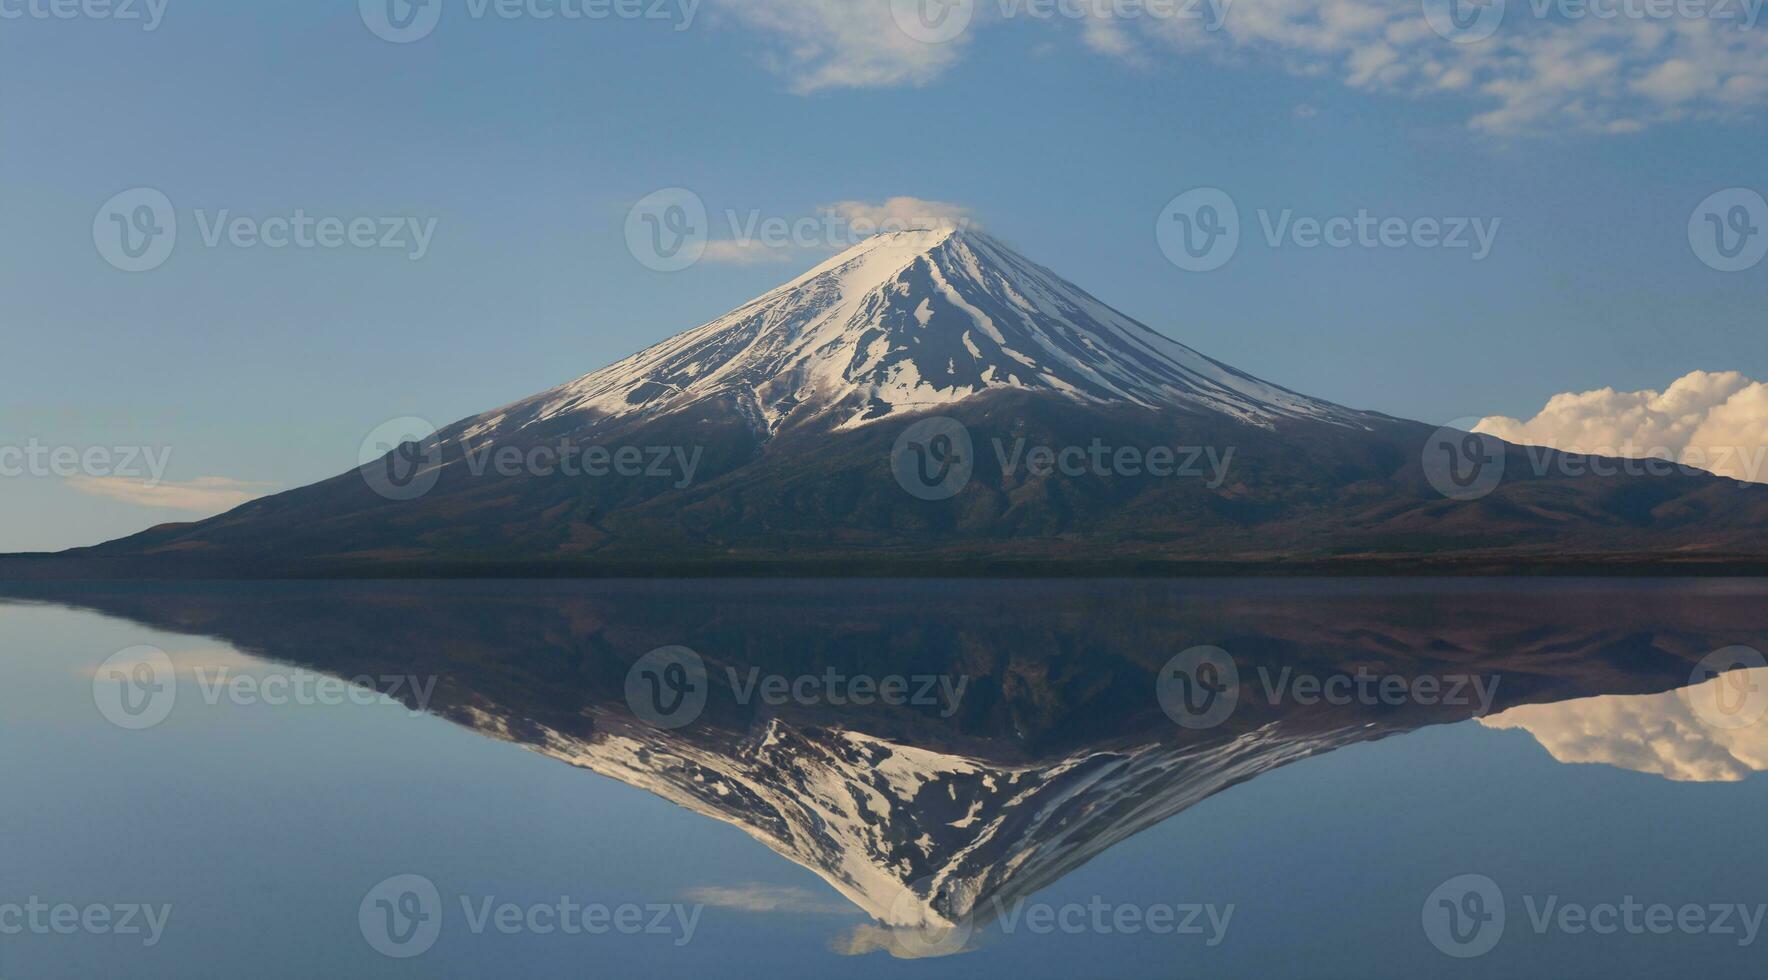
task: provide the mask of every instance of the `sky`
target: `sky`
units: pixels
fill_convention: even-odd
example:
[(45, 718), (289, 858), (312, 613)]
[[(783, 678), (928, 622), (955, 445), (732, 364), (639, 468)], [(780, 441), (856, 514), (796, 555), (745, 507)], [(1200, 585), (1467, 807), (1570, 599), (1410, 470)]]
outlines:
[[(1768, 45), (1756, 0), (1494, 0), (1467, 8), (1436, 0), (748, 0), (260, 0), (0, 0), (0, 523), (0, 552), (63, 549), (202, 515), (351, 469), (369, 432), (404, 416), (444, 425), (577, 377), (730, 309), (823, 260), (856, 230), (822, 216), (960, 215), (1150, 326), (1254, 375), (1332, 401), (1435, 423), (1495, 415), (1529, 426), (1555, 396), (1614, 389), (1616, 413), (1698, 371), (1768, 407), (1768, 261), (1768, 127)], [(660, 200), (703, 203), (707, 243), (697, 263), (661, 272), (639, 206)], [(743, 235), (772, 220), (813, 230), (782, 246)], [(1230, 202), (1239, 235), (1200, 237), (1223, 219)], [(53, 451), (109, 454), (55, 466)], [(1317, 242), (1336, 217), (1340, 247)]]

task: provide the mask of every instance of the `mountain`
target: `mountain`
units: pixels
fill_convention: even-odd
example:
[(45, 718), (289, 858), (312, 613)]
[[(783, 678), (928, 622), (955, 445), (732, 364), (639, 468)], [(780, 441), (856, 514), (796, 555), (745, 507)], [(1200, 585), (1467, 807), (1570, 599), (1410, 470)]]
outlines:
[(1525, 448), (1335, 405), (1256, 379), (1159, 334), (978, 231), (901, 231), (871, 239), (725, 316), (560, 387), (393, 447), (354, 471), (193, 524), (167, 525), (95, 548), (0, 563), (0, 574), (222, 576), (583, 575), (836, 571), (886, 573), (1454, 570), (1768, 570), (1768, 489), (1683, 469), (1640, 475), (1615, 462)]
[(474, 421), (464, 430), (468, 438), (505, 435), (524, 426), (568, 416), (614, 418), (672, 413), (712, 399), (726, 400), (766, 435), (793, 424), (825, 419), (837, 431), (954, 405), (987, 392), (1016, 391), (1062, 396), (1081, 403), (1191, 409), (1264, 424), (1283, 419), (1321, 419), (1356, 425), (1363, 415), (1259, 381), (1154, 332), (981, 233), (948, 229), (902, 232), (874, 237), (717, 320), (567, 385)]

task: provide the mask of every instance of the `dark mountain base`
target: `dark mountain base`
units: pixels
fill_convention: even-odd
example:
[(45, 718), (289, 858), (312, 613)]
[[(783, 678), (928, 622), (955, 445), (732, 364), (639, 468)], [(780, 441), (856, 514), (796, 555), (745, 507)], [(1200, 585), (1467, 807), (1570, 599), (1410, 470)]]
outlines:
[[(106, 545), (54, 555), (0, 557), (0, 577), (17, 579), (554, 578), (777, 576), (963, 577), (1129, 577), (1219, 575), (1759, 575), (1768, 574), (1768, 488), (1677, 468), (1649, 476), (1555, 451), (1504, 446), (1503, 479), (1474, 500), (1448, 499), (1433, 484), (1424, 464), (1436, 429), (1375, 416), (1364, 428), (1296, 420), (1266, 428), (1215, 415), (1079, 404), (1059, 397), (1015, 393), (980, 397), (946, 411), (972, 442), (973, 475), (946, 499), (920, 499), (892, 469), (893, 446), (916, 419), (837, 430), (809, 426), (761, 436), (726, 406), (706, 405), (691, 414), (557, 431), (536, 424), (500, 446), (522, 452), (570, 439), (581, 445), (678, 449), (699, 461), (691, 480), (473, 470), (468, 439), (432, 447), (441, 465), (433, 487), (411, 500), (386, 499), (360, 471), (258, 501), (201, 523), (159, 527)], [(1032, 447), (1087, 447), (1101, 443), (1147, 455), (1157, 448), (1206, 451), (1192, 476), (1036, 471), (1023, 461)]]
[(1701, 577), (1768, 578), (1768, 560), (1749, 556), (1669, 557), (1649, 554), (1517, 558), (1458, 556), (1393, 556), (1262, 562), (1059, 561), (947, 562), (920, 560), (628, 562), (430, 562), (418, 563), (212, 564), (145, 558), (66, 558), (54, 555), (0, 557), (0, 582), (74, 582), (341, 580), (620, 580), (659, 579), (1116, 579), (1301, 577), (1358, 578), (1388, 576), (1479, 577)]

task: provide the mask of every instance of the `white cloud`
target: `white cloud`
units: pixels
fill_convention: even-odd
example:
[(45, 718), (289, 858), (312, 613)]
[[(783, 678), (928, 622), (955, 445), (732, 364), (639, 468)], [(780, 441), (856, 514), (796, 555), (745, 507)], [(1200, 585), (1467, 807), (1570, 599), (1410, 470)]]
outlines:
[(778, 36), (783, 43), (769, 56), (774, 68), (789, 77), (793, 91), (803, 94), (838, 88), (928, 84), (960, 57), (967, 36), (940, 45), (913, 39), (896, 25), (889, 0), (712, 0), (724, 10), (752, 26)]
[[(1454, 98), (1464, 103), (1468, 125), (1480, 132), (1503, 134), (1575, 131), (1616, 134), (1683, 119), (1730, 117), (1768, 104), (1768, 27), (1756, 24), (1757, 1), (1700, 0), (1719, 17), (1537, 16), (1560, 6), (1542, 0), (1493, 0), (1505, 13), (1496, 35), (1476, 43), (1454, 44), (1432, 31), (1419, 0), (1231, 0), (1161, 5), (1095, 0), (1068, 7), (1082, 15), (1079, 33), (1086, 48), (1139, 65), (1161, 50), (1234, 64), (1259, 61), (1302, 76), (1335, 78), (1350, 87), (1405, 96)], [(966, 33), (944, 44), (913, 40), (896, 25), (888, 0), (714, 0), (743, 21), (782, 39), (771, 60), (802, 94), (833, 88), (927, 84), (957, 62), (971, 33), (1008, 20), (1045, 21), (988, 0), (978, 0), (976, 20)], [(1638, 13), (1652, 9), (1634, 1), (1624, 8)]]
[(975, 948), (968, 943), (960, 945), (950, 942), (950, 936), (940, 931), (920, 933), (912, 929), (888, 927), (870, 924), (862, 924), (836, 939), (831, 945), (833, 951), (845, 956), (860, 956), (875, 952), (885, 952), (894, 958), (907, 960), (929, 958), (937, 958), (970, 952)]
[(1768, 384), (1753, 381), (1739, 372), (1696, 372), (1677, 380), (1664, 391), (1619, 392), (1612, 388), (1554, 395), (1537, 415), (1526, 421), (1505, 417), (1483, 419), (1474, 429), (1513, 443), (1625, 458), (1659, 458), (1681, 462), (1740, 480), (1768, 483)]
[(830, 901), (808, 890), (795, 887), (747, 883), (733, 886), (700, 886), (689, 889), (685, 895), (690, 901), (707, 906), (745, 912), (769, 913), (834, 914), (843, 915), (856, 913), (856, 908)]
[(1469, 104), (1469, 125), (1476, 130), (1498, 134), (1577, 130), (1600, 133), (1628, 132), (1650, 125), (1763, 105), (1768, 76), (1768, 37), (1724, 19), (1540, 19), (1532, 2), (1509, 0), (1499, 32), (1484, 41), (1456, 45), (1430, 30), (1418, 0), (1266, 0), (1231, 5), (1219, 31), (1207, 31), (1199, 19), (1148, 20), (1150, 31), (1181, 51), (1218, 55), (1260, 53), (1298, 74), (1335, 76), (1349, 86), (1410, 96), (1452, 92)]
[(1082, 37), (1086, 46), (1096, 52), (1141, 65), (1147, 63), (1124, 21), (1109, 18), (1093, 17), (1085, 20)]
[(1529, 731), (1556, 760), (1565, 763), (1598, 763), (1686, 782), (1731, 782), (1768, 769), (1768, 720), (1733, 728), (1708, 724), (1695, 707), (1698, 698), (1711, 697), (1716, 686), (1747, 684), (1768, 690), (1768, 670), (1747, 671), (1747, 676), (1718, 678), (1691, 689), (1651, 696), (1608, 696), (1553, 704), (1522, 706), (1479, 720), (1486, 727)]
[(1716, 81), (1710, 73), (1681, 58), (1673, 58), (1659, 64), (1631, 84), (1635, 90), (1663, 103), (1681, 103), (1696, 97), (1704, 90), (1716, 87)]
[[(236, 650), (222, 647), (164, 651), (176, 672), (188, 676), (219, 671), (238, 672), (262, 670), (273, 666), (265, 661), (242, 653)], [(76, 673), (86, 677), (99, 676), (101, 664), (90, 664), (77, 668)], [(145, 653), (140, 657), (132, 657), (122, 663), (125, 667), (145, 658)], [(116, 667), (120, 665), (112, 661), (109, 666)]]
[(264, 495), (271, 485), (245, 482), (219, 477), (205, 477), (183, 483), (162, 482), (150, 483), (123, 477), (75, 476), (68, 481), (73, 489), (86, 494), (108, 498), (143, 507), (175, 510), (212, 515), (225, 512)]
[(974, 226), (970, 209), (960, 205), (899, 195), (879, 203), (844, 201), (825, 205), (818, 209), (835, 216), (851, 227), (870, 227), (901, 230)]
[(790, 261), (793, 257), (790, 250), (773, 247), (758, 239), (731, 239), (708, 241), (702, 256), (702, 261), (725, 264), (746, 265)]
[(707, 241), (701, 261), (742, 265), (794, 261), (806, 255), (842, 251), (883, 232), (946, 228), (968, 228), (976, 225), (969, 209), (959, 205), (899, 195), (877, 203), (853, 200), (821, 205), (814, 217), (755, 219), (747, 225), (733, 217), (730, 225), (736, 237)]

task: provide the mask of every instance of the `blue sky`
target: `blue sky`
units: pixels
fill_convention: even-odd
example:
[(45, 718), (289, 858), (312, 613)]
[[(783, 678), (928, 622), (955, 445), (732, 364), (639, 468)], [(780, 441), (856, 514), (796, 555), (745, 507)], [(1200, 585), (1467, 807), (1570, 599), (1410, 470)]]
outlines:
[[(1729, 273), (1705, 265), (1689, 241), (1690, 214), (1713, 193), (1768, 188), (1759, 104), (1768, 98), (1768, 25), (1739, 30), (1747, 3), (1700, 18), (1588, 20), (1514, 0), (1493, 37), (1461, 45), (1432, 32), (1419, 4), (1368, 0), (1237, 0), (1216, 32), (1171, 18), (1010, 14), (997, 0), (982, 0), (963, 34), (934, 45), (903, 34), (887, 0), (709, 0), (665, 20), (474, 16), (469, 0), (444, 0), (433, 33), (403, 45), (376, 36), (356, 2), (164, 0), (157, 25), (102, 16), (50, 17), (49, 0), (0, 0), (0, 340), (0, 446), (169, 448), (165, 481), (200, 500), (299, 486), (352, 467), (366, 432), (401, 415), (447, 423), (568, 380), (726, 311), (827, 256), (816, 247), (713, 254), (684, 272), (656, 273), (628, 253), (625, 222), (634, 203), (663, 187), (691, 188), (722, 225), (724, 211), (796, 220), (831, 204), (910, 196), (959, 206), (994, 234), (1154, 328), (1261, 377), (1346, 404), (1431, 421), (1499, 414), (1527, 418), (1560, 391), (1661, 389), (1695, 369), (1768, 378), (1768, 263)], [(203, 513), (141, 504), (190, 498), (101, 495), (55, 475), (0, 478), (0, 551), (64, 548)], [(1304, 217), (1478, 218), (1496, 224), (1489, 255), (1416, 247), (1272, 247), (1259, 222), (1285, 212)], [(406, 248), (275, 249), (204, 242), (203, 225), (222, 212), (257, 222), (301, 210), (313, 216), (411, 220), (434, 231), (420, 261)], [(1226, 191), (1245, 226), (1232, 262), (1204, 274), (1168, 262), (1154, 232), (1169, 200), (1200, 186)], [(178, 217), (178, 247), (152, 272), (119, 272), (95, 248), (94, 219), (113, 196), (140, 187), (162, 192)]]

